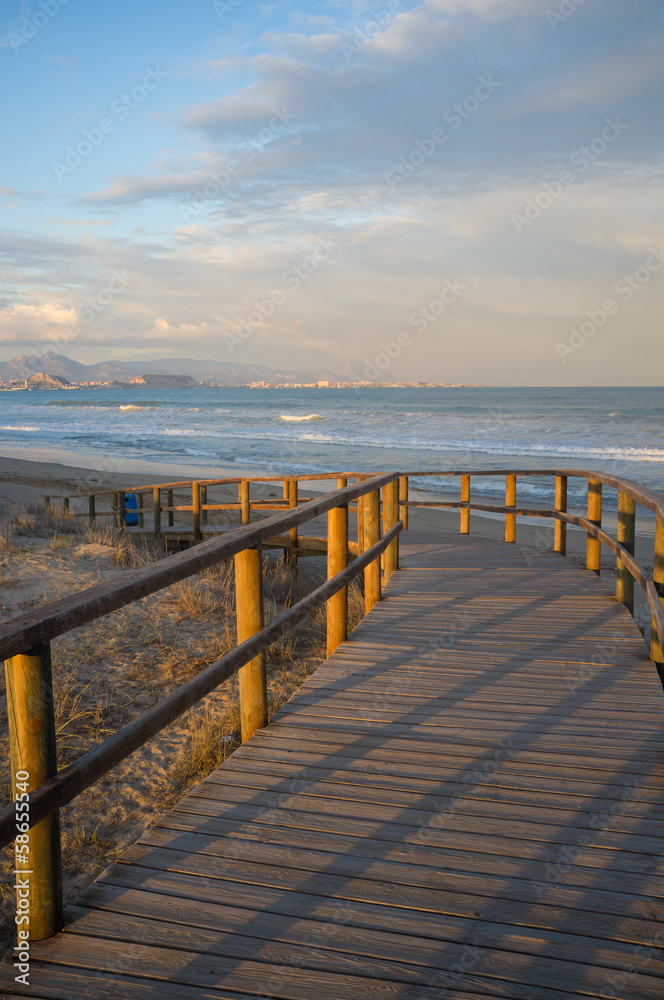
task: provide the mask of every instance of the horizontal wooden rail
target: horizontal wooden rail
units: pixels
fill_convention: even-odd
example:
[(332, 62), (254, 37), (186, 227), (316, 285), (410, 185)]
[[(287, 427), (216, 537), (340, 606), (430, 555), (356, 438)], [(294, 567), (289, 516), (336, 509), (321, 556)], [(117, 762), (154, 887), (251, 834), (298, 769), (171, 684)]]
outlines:
[[(323, 584), (250, 638), (203, 670), (171, 695), (105, 740), (78, 760), (30, 793), (30, 826), (36, 824), (70, 802), (84, 790), (240, 669), (246, 662), (267, 649), (282, 635), (323, 605), (345, 587), (382, 554), (397, 537), (403, 526), (401, 520), (374, 545), (334, 577)], [(16, 815), (14, 803), (0, 810), (0, 849), (12, 842), (16, 835)]]
[(321, 515), (338, 505), (356, 499), (393, 481), (398, 474), (392, 473), (372, 477), (358, 483), (250, 525), (243, 526), (149, 565), (126, 573), (119, 579), (111, 580), (29, 612), (0, 627), (0, 659), (10, 658), (160, 590), (233, 556), (244, 549), (255, 546), (279, 532), (284, 532)]

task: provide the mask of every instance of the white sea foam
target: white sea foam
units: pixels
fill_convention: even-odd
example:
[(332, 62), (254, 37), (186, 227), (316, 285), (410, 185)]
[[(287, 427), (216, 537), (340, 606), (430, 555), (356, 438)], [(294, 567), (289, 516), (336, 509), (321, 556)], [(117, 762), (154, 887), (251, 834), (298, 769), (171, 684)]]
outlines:
[(316, 413), (305, 415), (292, 415), (284, 414), (280, 415), (278, 419), (285, 422), (297, 423), (323, 420), (326, 418)]

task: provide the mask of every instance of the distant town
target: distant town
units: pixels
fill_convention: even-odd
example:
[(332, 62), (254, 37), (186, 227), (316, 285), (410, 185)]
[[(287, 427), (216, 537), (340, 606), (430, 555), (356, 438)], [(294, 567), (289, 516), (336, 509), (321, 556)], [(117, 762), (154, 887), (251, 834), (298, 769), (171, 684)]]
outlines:
[(155, 374), (148, 374), (136, 377), (126, 382), (114, 380), (103, 382), (71, 382), (59, 376), (53, 376), (46, 373), (38, 373), (26, 379), (0, 381), (0, 391), (35, 390), (33, 391), (90, 389), (95, 390), (157, 389), (230, 388), (253, 389), (316, 388), (343, 389), (348, 388), (455, 388), (486, 387), (480, 384), (409, 381), (380, 382), (362, 381), (339, 381), (319, 380), (315, 382), (269, 382), (261, 380), (243, 384), (217, 384), (210, 382), (199, 382), (188, 376), (167, 376)]

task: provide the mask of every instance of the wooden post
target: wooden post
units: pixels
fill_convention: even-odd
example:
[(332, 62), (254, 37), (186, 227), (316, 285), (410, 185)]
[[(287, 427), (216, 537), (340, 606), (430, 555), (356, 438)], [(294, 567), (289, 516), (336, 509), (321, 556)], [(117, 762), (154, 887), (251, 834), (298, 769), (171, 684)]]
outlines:
[(45, 495), (44, 498), (44, 502), (45, 508), (46, 510), (50, 510), (50, 502), (51, 498), (50, 495)]
[(144, 494), (139, 492), (137, 496), (138, 516), (138, 525), (140, 529), (144, 529)]
[[(364, 537), (365, 551), (380, 540), (380, 499), (379, 490), (364, 495)], [(366, 614), (381, 598), (381, 585), (380, 558), (373, 560), (364, 570), (365, 606)]]
[(192, 520), (194, 541), (197, 542), (201, 540), (201, 507), (200, 482), (192, 482)]
[[(664, 608), (664, 523), (657, 518), (655, 538), (655, 545), (653, 579), (663, 608)], [(664, 684), (664, 651), (660, 642), (653, 622), (651, 638), (651, 646), (650, 655), (657, 667), (663, 686)]]
[[(284, 479), (282, 484), (283, 492), (283, 499), (288, 506), (289, 496), (289, 487), (288, 480)], [(288, 566), (289, 552), (288, 547), (283, 548), (283, 555), (284, 565)]]
[(241, 505), (241, 523), (245, 525), (250, 523), (250, 484), (248, 480), (242, 480), (239, 484), (239, 501)]
[[(249, 638), (263, 627), (263, 592), (260, 548), (251, 548), (235, 554), (235, 582), (236, 592), (237, 638), (239, 644)], [(261, 653), (238, 670), (242, 743), (246, 741), (258, 728), (264, 727), (267, 723), (267, 693), (265, 659), (265, 653)]]
[(169, 527), (174, 526), (174, 513), (173, 509), (174, 503), (174, 491), (170, 488), (167, 492), (167, 504), (168, 508), (167, 517), (167, 523)]
[[(470, 510), (466, 508), (460, 510), (460, 534), (470, 534)], [(461, 480), (461, 502), (470, 503), (470, 475), (462, 475)]]
[(201, 484), (200, 491), (201, 515), (201, 525), (208, 525), (208, 511), (203, 507), (208, 504), (207, 490), (207, 486)]
[(161, 491), (159, 487), (153, 487), (153, 513), (154, 535), (157, 539), (160, 535), (161, 531)]
[(364, 497), (362, 496), (357, 499), (357, 529), (358, 555), (362, 555), (365, 550), (364, 515), (365, 506), (364, 505)]
[[(383, 534), (387, 533), (399, 520), (398, 512), (399, 508), (399, 483), (397, 479), (383, 487)], [(383, 584), (387, 583), (394, 571), (398, 569), (399, 540), (397, 536), (389, 545), (384, 554), (384, 573)]]
[[(506, 498), (505, 505), (508, 507), (516, 507), (516, 475), (511, 474), (506, 476)], [(515, 542), (516, 538), (516, 515), (508, 513), (505, 516), (505, 541), (511, 543)]]
[[(636, 503), (632, 498), (619, 491), (618, 502), (618, 514), (617, 541), (622, 544), (632, 556), (635, 551), (635, 535)], [(617, 562), (617, 571), (616, 594), (618, 600), (625, 604), (632, 616), (634, 609), (634, 579), (622, 561), (618, 557)]]
[[(555, 510), (567, 513), (567, 500), (568, 480), (566, 476), (556, 476), (555, 493)], [(556, 520), (554, 526), (554, 551), (563, 555), (566, 555), (567, 524), (562, 521)]]
[[(602, 484), (596, 480), (588, 479), (588, 506), (587, 519), (597, 526), (601, 528), (602, 510)], [(587, 569), (600, 574), (601, 558), (601, 542), (588, 534), (587, 539)]]
[(118, 519), (119, 515), (119, 494), (114, 492), (113, 497), (113, 524), (114, 528), (118, 527), (119, 521)]
[(89, 522), (91, 526), (94, 526), (96, 517), (95, 494), (89, 495)]
[[(296, 550), (298, 547), (298, 530), (297, 526), (289, 530), (289, 545), (287, 563), (292, 578), (297, 579), (298, 568)], [(297, 507), (298, 501), (298, 480), (289, 480), (289, 508), (293, 509)]]
[[(56, 743), (50, 647), (48, 643), (5, 661), (9, 729), (10, 733), (13, 799), (29, 803), (22, 789), (29, 793), (57, 773)], [(20, 925), (29, 933), (29, 940), (37, 941), (49, 938), (60, 930), (63, 924), (59, 816), (57, 812), (35, 825), (29, 832), (18, 832), (16, 843), (16, 884), (27, 883), (27, 887), (17, 888), (17, 913), (29, 912), (29, 924)], [(27, 817), (29, 809), (19, 813)]]
[(125, 506), (126, 502), (124, 490), (118, 494), (118, 517), (119, 527), (122, 529), (126, 529), (126, 510)]
[[(329, 580), (346, 568), (348, 559), (348, 504), (343, 504), (328, 512), (327, 525), (328, 544), (327, 561), (327, 575)], [(347, 588), (345, 587), (327, 601), (327, 656), (330, 656), (347, 637)], [(341, 489), (347, 486), (347, 479), (337, 479), (337, 488)]]
[[(65, 514), (69, 514), (70, 505), (70, 501), (69, 497), (64, 497), (63, 500), (63, 510)], [(124, 497), (124, 494), (121, 495)]]
[[(399, 482), (399, 500), (408, 502), (409, 497), (409, 476), (401, 476)], [(409, 507), (405, 506), (399, 506), (399, 518), (403, 521), (404, 530), (408, 530)]]

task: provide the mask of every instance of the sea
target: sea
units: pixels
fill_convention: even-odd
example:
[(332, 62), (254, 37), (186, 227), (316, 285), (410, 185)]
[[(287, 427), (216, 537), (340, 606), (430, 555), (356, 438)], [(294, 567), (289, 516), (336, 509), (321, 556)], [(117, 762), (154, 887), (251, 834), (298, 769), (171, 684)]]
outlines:
[[(204, 478), (238, 475), (314, 474), (319, 472), (396, 470), (414, 472), (411, 486), (432, 498), (458, 494), (459, 481), (421, 475), (425, 471), (559, 468), (595, 470), (627, 478), (664, 494), (664, 387), (518, 388), (355, 388), (275, 389), (203, 388), (188, 390), (85, 390), (0, 392), (0, 454), (53, 460), (103, 470), (151, 469)], [(519, 501), (550, 503), (554, 495), (551, 477), (519, 479)], [(504, 498), (504, 481), (493, 477), (473, 477), (473, 497)], [(584, 507), (585, 480), (570, 480), (569, 507)], [(617, 507), (615, 491), (605, 490), (607, 508)]]

